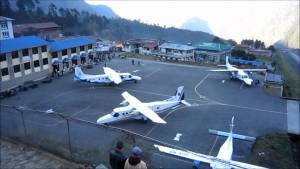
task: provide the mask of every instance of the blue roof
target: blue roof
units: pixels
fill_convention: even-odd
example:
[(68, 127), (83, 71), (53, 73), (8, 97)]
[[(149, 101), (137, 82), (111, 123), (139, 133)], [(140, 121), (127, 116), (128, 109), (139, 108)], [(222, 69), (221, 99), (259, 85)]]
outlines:
[(93, 41), (90, 37), (86, 36), (82, 36), (73, 38), (70, 39), (60, 40), (52, 42), (51, 41), (49, 45), (50, 47), (50, 52), (54, 52), (66, 49), (80, 46), (90, 44), (94, 43), (93, 42)]
[(0, 40), (0, 53), (6, 53), (22, 49), (31, 48), (46, 45), (48, 45), (48, 42), (39, 37), (35, 36), (24, 36), (22, 37), (14, 38), (12, 39)]

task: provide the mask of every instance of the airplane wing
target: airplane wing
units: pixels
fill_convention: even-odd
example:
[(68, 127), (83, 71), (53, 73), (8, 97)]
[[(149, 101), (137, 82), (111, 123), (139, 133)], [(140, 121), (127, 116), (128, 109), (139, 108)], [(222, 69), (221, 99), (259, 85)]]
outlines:
[(218, 72), (236, 72), (238, 70), (234, 70), (222, 69), (217, 69), (213, 70), (209, 70), (207, 71)]
[(154, 144), (154, 148), (155, 147), (159, 149), (159, 151), (169, 154), (185, 158), (193, 160), (201, 161), (202, 162), (212, 164), (211, 166), (215, 166), (213, 165), (216, 164), (216, 166), (221, 167), (228, 168), (228, 167), (236, 169), (267, 169), (267, 168), (249, 164), (246, 163), (229, 160), (224, 160), (217, 158), (216, 157), (202, 154), (189, 151), (180, 150), (167, 147)]
[(254, 71), (259, 72), (265, 72), (267, 70), (265, 69), (239, 69), (245, 71), (256, 72)]
[(185, 158), (193, 160), (195, 160), (207, 163), (211, 163), (214, 162), (210, 159), (214, 157), (212, 156), (210, 156), (196, 153), (189, 151), (185, 151), (171, 148), (154, 144), (154, 148), (155, 147), (159, 149), (159, 151), (169, 154)]
[(138, 100), (138, 99), (131, 95), (127, 92), (123, 92), (122, 95), (124, 98), (128, 103), (142, 114), (154, 122), (159, 123), (165, 124), (166, 122), (161, 118), (153, 111), (147, 107), (143, 105), (143, 103)]
[(108, 77), (108, 78), (114, 82), (114, 83), (118, 84), (122, 82), (121, 78), (117, 72), (112, 69), (108, 67), (103, 67), (104, 71), (104, 72)]

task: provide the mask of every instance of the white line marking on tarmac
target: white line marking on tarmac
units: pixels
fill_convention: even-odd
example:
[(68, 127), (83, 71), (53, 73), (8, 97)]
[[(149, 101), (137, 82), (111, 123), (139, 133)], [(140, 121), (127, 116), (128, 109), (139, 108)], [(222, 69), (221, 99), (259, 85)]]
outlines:
[(225, 80), (222, 80), (222, 83), (225, 83)]
[(177, 133), (173, 140), (176, 141), (180, 141), (180, 137), (183, 135), (181, 133)]
[(196, 94), (201, 98), (199, 99), (203, 99), (207, 97), (201, 95), (197, 90), (198, 87), (206, 80), (209, 75), (208, 73), (202, 80), (201, 78), (201, 81), (197, 84), (195, 85), (194, 90)]
[(154, 71), (144, 77), (145, 78), (147, 78), (160, 71), (160, 69), (158, 69)]
[(240, 90), (242, 90), (244, 85), (243, 81), (240, 86)]
[(141, 71), (139, 70), (132, 70), (134, 71), (131, 71), (135, 73)]

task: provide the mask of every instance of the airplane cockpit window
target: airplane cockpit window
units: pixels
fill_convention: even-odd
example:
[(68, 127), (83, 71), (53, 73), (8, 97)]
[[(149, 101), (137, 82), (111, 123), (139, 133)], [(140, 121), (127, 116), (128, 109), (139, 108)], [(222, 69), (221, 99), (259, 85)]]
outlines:
[(119, 115), (119, 113), (115, 112), (113, 112), (112, 115), (114, 117), (118, 117)]
[(129, 78), (132, 78), (132, 75), (129, 75)]
[(244, 79), (248, 78), (248, 76), (244, 75), (241, 77)]

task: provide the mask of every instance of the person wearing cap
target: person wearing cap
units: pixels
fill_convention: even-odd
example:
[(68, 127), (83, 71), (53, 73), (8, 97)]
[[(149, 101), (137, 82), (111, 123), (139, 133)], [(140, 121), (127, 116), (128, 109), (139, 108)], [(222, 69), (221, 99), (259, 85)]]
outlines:
[(124, 154), (123, 156), (122, 150), (124, 146), (123, 143), (124, 142), (118, 141), (114, 150), (111, 151), (109, 157), (110, 164), (112, 169), (124, 169), (125, 162), (127, 158)]
[(141, 160), (140, 155), (142, 154), (142, 150), (138, 147), (137, 146), (132, 149), (132, 155), (126, 160), (124, 169), (147, 169), (146, 163), (145, 162)]

